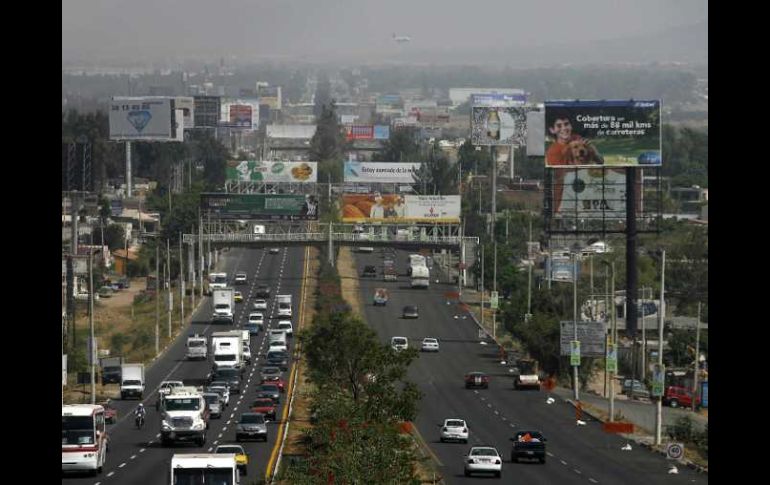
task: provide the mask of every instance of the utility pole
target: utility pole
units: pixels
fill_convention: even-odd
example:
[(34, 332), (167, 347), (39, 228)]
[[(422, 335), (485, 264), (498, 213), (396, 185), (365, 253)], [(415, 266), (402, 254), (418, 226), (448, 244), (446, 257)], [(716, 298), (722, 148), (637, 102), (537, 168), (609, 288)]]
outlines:
[[(663, 335), (665, 308), (665, 250), (662, 250), (661, 257), (661, 277), (660, 300), (660, 305), (658, 319), (658, 362), (659, 366), (663, 366)], [(655, 445), (661, 444), (662, 420), (662, 397), (657, 397), (656, 402), (655, 439)]]
[(484, 268), (485, 270), (484, 258), (485, 248), (482, 242), (481, 249), (482, 249), (481, 256), (481, 295), (480, 299), (481, 309), (481, 325), (484, 329), (484, 319), (485, 321), (484, 314)]
[[(497, 272), (497, 243), (496, 236), (494, 241), (493, 276), (493, 291), (497, 293), (497, 282), (496, 278)], [(492, 309), (493, 319), (493, 339), (496, 339), (496, 316), (497, 308)], [(497, 304), (499, 305), (499, 295)]]
[(90, 330), (89, 347), (89, 355), (91, 375), (91, 404), (96, 404), (96, 384), (95, 379), (96, 357), (97, 352), (95, 342), (95, 338), (93, 312), (94, 291), (93, 278), (93, 250), (89, 248), (89, 257), (88, 262), (90, 291), (89, 292), (89, 324)]
[(641, 357), (641, 381), (643, 382), (646, 377), (646, 312), (645, 303), (647, 302), (646, 295), (647, 297), (646, 287), (642, 289), (642, 312), (641, 316), (642, 324), (642, 334)]
[(182, 240), (182, 234), (180, 231), (179, 236), (179, 267), (180, 275), (179, 273), (180, 289), (180, 328), (184, 328), (185, 320), (184, 307), (185, 289), (184, 266), (184, 260)]
[(701, 302), (698, 302), (698, 310), (696, 328), (695, 362), (694, 367), (694, 374), (692, 395), (692, 404), (691, 404), (693, 413), (696, 409), (696, 401), (698, 394), (699, 368), (699, 347), (700, 333), (701, 311)]
[[(531, 318), (531, 301), (532, 279), (532, 267), (534, 262), (530, 257), (528, 267), (528, 281), (527, 304), (527, 319)], [(532, 237), (532, 217), (530, 213), (529, 218), (529, 242), (531, 247)]]
[(328, 260), (329, 264), (333, 267), (334, 265), (333, 250), (332, 229), (332, 222), (329, 222), (329, 230), (328, 251)]
[(167, 278), (166, 282), (168, 286), (168, 299), (167, 304), (168, 308), (167, 312), (168, 320), (168, 336), (170, 340), (172, 333), (172, 300), (171, 279), (170, 244), (169, 238), (167, 241), (167, 260), (166, 265), (168, 269), (166, 273)]
[[(617, 312), (615, 306), (615, 275), (614, 262), (612, 262), (610, 266), (611, 270), (611, 293), (610, 297), (611, 307), (611, 328), (612, 342), (617, 350), (618, 346), (617, 335)], [(614, 421), (614, 409), (615, 387), (615, 372), (610, 373), (610, 421)]]
[(159, 255), (159, 244), (160, 242), (158, 238), (156, 238), (156, 276), (155, 280), (156, 300), (156, 315), (155, 338), (155, 349), (156, 357), (159, 353), (159, 332), (160, 310), (160, 300), (161, 296), (160, 285), (160, 278)]
[[(577, 262), (578, 254), (573, 252), (573, 309), (574, 331), (574, 340), (578, 342), (578, 334), (577, 327), (578, 323), (577, 312)], [(578, 369), (579, 365), (573, 365), (574, 389), (574, 398), (576, 402), (579, 402), (579, 390)]]
[[(188, 267), (189, 277), (191, 285), (191, 313), (195, 310), (195, 273), (194, 250), (194, 243), (190, 243), (188, 247)], [(196, 230), (193, 228), (193, 234)], [(192, 323), (192, 317), (191, 320)]]
[(198, 235), (199, 249), (198, 253), (199, 261), (199, 272), (200, 294), (201, 299), (203, 299), (204, 291), (203, 281), (204, 265), (203, 238), (203, 229), (202, 218), (199, 207), (198, 211), (199, 215)]

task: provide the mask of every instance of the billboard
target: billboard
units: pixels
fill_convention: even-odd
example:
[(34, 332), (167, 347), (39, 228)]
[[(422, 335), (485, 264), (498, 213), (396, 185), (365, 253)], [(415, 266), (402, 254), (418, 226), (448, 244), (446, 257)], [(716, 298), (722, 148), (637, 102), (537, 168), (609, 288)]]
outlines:
[(236, 128), (252, 129), (253, 106), (246, 104), (229, 104), (229, 126)]
[[(577, 340), (579, 343), (581, 357), (605, 357), (606, 328), (604, 322), (595, 322), (577, 321)], [(571, 355), (571, 342), (573, 341), (575, 328), (574, 321), (560, 321), (560, 354), (563, 356)]]
[(318, 199), (313, 195), (262, 194), (208, 193), (202, 193), (201, 198), (201, 209), (204, 213), (208, 213), (221, 219), (297, 220), (318, 220)]
[(565, 213), (570, 214), (578, 213), (583, 217), (589, 218), (594, 217), (614, 219), (626, 219), (626, 175), (624, 169), (609, 169), (595, 168), (590, 169), (559, 170), (554, 174), (553, 195), (553, 214)]
[(217, 127), (220, 116), (221, 105), (220, 107), (221, 98), (217, 96), (193, 96), (194, 106), (194, 126), (197, 128), (205, 128), (203, 127), (213, 128)]
[(544, 156), (545, 152), (544, 150), (545, 136), (544, 128), (545, 126), (545, 120), (544, 111), (538, 110), (535, 110), (527, 112), (527, 140), (526, 144), (527, 150), (527, 156)]
[(420, 169), (422, 163), (402, 163), (380, 162), (362, 162), (349, 160), (344, 162), (344, 182), (354, 182), (369, 183), (374, 182), (415, 184), (414, 174)]
[(504, 108), (492, 107), (479, 107), (473, 106), (471, 117), (471, 141), (473, 145), (497, 146), (502, 145), (524, 145), (526, 141), (527, 130), (526, 113), (533, 109), (526, 107), (508, 107)]
[(175, 110), (183, 110), (183, 129), (190, 129), (195, 127), (194, 106), (194, 101), (193, 97), (178, 96), (174, 98), (175, 102)]
[(271, 110), (282, 110), (282, 95), (280, 86), (258, 86), (257, 92), (259, 99), (259, 104), (269, 105)]
[(391, 114), (400, 112), (403, 106), (402, 101), (400, 95), (381, 95), (376, 98), (375, 105), (375, 113), (380, 114)]
[(598, 101), (546, 101), (545, 106), (545, 167), (561, 167), (566, 166), (593, 167), (601, 165), (612, 167), (656, 167), (662, 164), (661, 145), (660, 100), (602, 100)]
[(471, 94), (471, 106), (490, 107), (504, 107), (523, 106), (527, 100), (526, 93), (516, 94), (488, 93), (486, 94)]
[(110, 140), (141, 141), (183, 141), (176, 138), (175, 115), (171, 98), (143, 97), (113, 97), (110, 104), (109, 116)]
[(390, 136), (390, 125), (374, 125), (374, 140), (389, 140)]
[(369, 194), (342, 194), (342, 216), (343, 222), (365, 223), (370, 222), (413, 223), (459, 223), (460, 217), (461, 197), (457, 195), (453, 196), (432, 196), (389, 194), (381, 194), (377, 192)]
[(345, 136), (347, 140), (370, 140), (374, 139), (374, 127), (371, 125), (351, 125), (344, 127)]
[[(567, 254), (561, 255), (554, 254), (546, 260), (546, 274), (552, 281), (563, 282), (573, 282), (574, 263), (571, 257)], [(580, 266), (578, 263), (577, 267), (578, 275), (579, 278)]]
[(448, 107), (444, 106), (435, 106), (429, 107), (424, 106), (420, 107), (414, 107), (406, 113), (408, 117), (414, 117), (418, 122), (423, 124), (436, 123), (449, 123), (451, 118)]
[(270, 182), (272, 183), (279, 182), (312, 183), (317, 182), (317, 162), (291, 161), (279, 161), (234, 160), (226, 162), (226, 180), (231, 181)]

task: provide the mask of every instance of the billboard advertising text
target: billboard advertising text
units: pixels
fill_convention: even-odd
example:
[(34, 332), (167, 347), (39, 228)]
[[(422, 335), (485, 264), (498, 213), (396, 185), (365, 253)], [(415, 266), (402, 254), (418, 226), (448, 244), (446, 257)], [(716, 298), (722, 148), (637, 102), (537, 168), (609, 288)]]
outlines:
[(194, 114), (195, 126), (200, 128), (205, 127), (213, 128), (217, 126), (220, 116), (221, 104), (221, 98), (217, 96), (194, 96)]
[(343, 222), (365, 223), (370, 222), (415, 223), (459, 223), (461, 200), (461, 196), (427, 196), (371, 193), (373, 194), (344, 194), (342, 202), (342, 216)]
[(237, 128), (252, 129), (252, 112), (253, 108), (251, 105), (239, 104), (231, 104), (229, 107), (229, 126)]
[(579, 214), (582, 218), (601, 217), (615, 219), (626, 219), (626, 177), (624, 169), (599, 169), (590, 169), (559, 170), (554, 175), (553, 192), (553, 213)]
[[(580, 343), (580, 353), (581, 357), (605, 357), (606, 331), (606, 327), (604, 322), (579, 321), (577, 324), (577, 339)], [(575, 329), (575, 321), (560, 321), (560, 355), (567, 356), (571, 354), (571, 342), (574, 341)]]
[(279, 220), (318, 220), (318, 201), (315, 195), (260, 194), (204, 193), (201, 196), (201, 212), (223, 219), (240, 219)]
[(273, 183), (280, 182), (313, 183), (317, 182), (317, 162), (291, 161), (267, 161), (245, 160), (241, 161), (233, 160), (226, 163), (226, 180), (233, 181), (266, 182)]
[(190, 97), (179, 96), (175, 98), (175, 109), (183, 111), (183, 129), (189, 129), (194, 128), (195, 124), (194, 109), (194, 99)]
[(374, 140), (388, 140), (390, 137), (390, 125), (374, 125)]
[(174, 124), (174, 114), (170, 98), (161, 98), (113, 97), (110, 104), (109, 116), (110, 140), (164, 141), (183, 141), (176, 139), (176, 128)]
[(402, 163), (380, 162), (361, 162), (348, 160), (344, 163), (344, 182), (356, 182), (369, 183), (373, 182), (394, 183), (401, 183), (410, 184), (415, 183), (415, 173), (421, 168), (421, 163)]
[(269, 105), (272, 110), (282, 110), (282, 101), (281, 86), (259, 86), (257, 91), (259, 99), (259, 104)]
[(508, 107), (504, 108), (488, 107), (473, 107), (471, 118), (471, 141), (473, 145), (497, 146), (502, 145), (522, 145), (526, 144), (527, 129), (526, 114), (532, 108), (520, 107)]
[(615, 167), (660, 166), (662, 162), (661, 147), (660, 102), (656, 100), (637, 101), (633, 100), (604, 100), (600, 101), (546, 101), (545, 106), (545, 167), (559, 167), (568, 166), (591, 167), (602, 166)]
[[(547, 259), (546, 264), (546, 274), (550, 276), (551, 281), (569, 282), (573, 282), (573, 276), (575, 267), (572, 258), (569, 256), (561, 256), (554, 254), (553, 257)], [(578, 264), (577, 268), (579, 277), (580, 266)]]
[(526, 94), (507, 94), (492, 93), (488, 94), (471, 94), (471, 106), (488, 107), (506, 107), (521, 106), (525, 104), (527, 99)]
[(374, 139), (374, 127), (371, 125), (351, 125), (344, 127), (345, 135), (347, 140), (370, 140)]

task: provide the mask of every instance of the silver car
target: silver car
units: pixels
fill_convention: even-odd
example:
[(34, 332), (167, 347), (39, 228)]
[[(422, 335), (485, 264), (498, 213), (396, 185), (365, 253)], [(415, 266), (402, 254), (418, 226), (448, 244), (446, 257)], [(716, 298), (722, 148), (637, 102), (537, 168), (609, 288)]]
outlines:
[(206, 389), (207, 392), (215, 392), (219, 394), (221, 399), (225, 406), (225, 407), (229, 406), (229, 388), (226, 383), (220, 382), (215, 382)]
[(267, 440), (267, 427), (264, 414), (259, 413), (242, 413), (236, 426), (236, 441), (241, 441), (246, 438), (255, 439), (260, 439), (266, 442)]
[(203, 396), (209, 408), (210, 413), (210, 417), (214, 418), (215, 417), (219, 418), (222, 414), (222, 409), (224, 406), (223, 398), (221, 397), (219, 393), (213, 392), (205, 392)]

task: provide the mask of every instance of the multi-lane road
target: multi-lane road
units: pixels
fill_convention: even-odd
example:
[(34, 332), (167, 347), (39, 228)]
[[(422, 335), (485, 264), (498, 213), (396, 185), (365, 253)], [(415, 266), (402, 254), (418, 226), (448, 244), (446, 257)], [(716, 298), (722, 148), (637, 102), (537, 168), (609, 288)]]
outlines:
[[(248, 275), (248, 284), (235, 288), (243, 293), (244, 303), (236, 303), (235, 326), (209, 324), (212, 311), (210, 298), (205, 298), (194, 313), (192, 323), (167, 349), (159, 359), (146, 370), (146, 387), (144, 402), (148, 412), (145, 426), (140, 430), (135, 428), (132, 413), (139, 402), (135, 400), (114, 400), (119, 418), (116, 424), (108, 426), (110, 446), (103, 473), (96, 477), (85, 477), (81, 475), (63, 475), (63, 482), (75, 484), (122, 484), (163, 485), (167, 483), (171, 457), (175, 453), (210, 452), (219, 444), (235, 442), (235, 426), (240, 414), (249, 411), (248, 407), (255, 398), (255, 389), (259, 382), (259, 367), (267, 350), (266, 332), (251, 336), (252, 365), (247, 367), (241, 393), (230, 395), (230, 404), (219, 419), (211, 419), (205, 447), (182, 443), (163, 448), (160, 443), (160, 419), (155, 407), (158, 387), (163, 380), (178, 380), (195, 383), (202, 381), (211, 370), (211, 361), (189, 361), (185, 359), (185, 346), (187, 335), (197, 333), (209, 336), (211, 332), (242, 328), (252, 307), (255, 287), (259, 284), (268, 284), (272, 291), (265, 314), (267, 323), (274, 328), (278, 319), (268, 319), (278, 308), (273, 308), (275, 294), (293, 294), (295, 332), (297, 324), (306, 250), (301, 247), (283, 247), (279, 254), (271, 254), (266, 250), (251, 248), (232, 249), (224, 253), (217, 268), (232, 278), (237, 271), (245, 271)], [(247, 475), (250, 481), (263, 477), (277, 438), (279, 423), (270, 423), (268, 427), (268, 442), (241, 442), (249, 456)], [(286, 402), (286, 395), (282, 395), (277, 415), (279, 420)], [(290, 370), (284, 373), (284, 379), (288, 380)]]
[[(377, 279), (360, 278), (360, 291), (366, 320), (384, 342), (389, 342), (392, 336), (407, 336), (410, 346), (419, 346), (423, 337), (434, 337), (440, 340), (440, 353), (422, 353), (410, 368), (409, 376), (424, 394), (415, 424), (432, 452), (446, 483), (466, 483), (477, 478), (465, 478), (463, 472), (463, 456), (472, 445), (494, 445), (503, 456), (503, 478), (508, 482), (514, 477), (523, 483), (540, 484), (591, 484), (708, 483), (708, 478), (681, 465), (677, 474), (669, 474), (670, 465), (665, 458), (635, 446), (629, 451), (620, 450), (627, 443), (623, 438), (603, 432), (600, 424), (585, 417), (586, 426), (577, 426), (574, 407), (558, 398), (553, 404), (546, 404), (547, 392), (514, 390), (507, 366), (500, 365), (494, 346), (480, 344), (477, 325), (452, 302), (448, 303), (445, 294), (456, 290), (455, 286), (434, 283), (435, 275), (428, 290), (410, 289), (406, 272), (408, 251), (396, 251), (396, 262), (399, 274), (399, 282), (383, 282), (381, 275), (383, 257), (381, 250), (369, 254), (357, 254), (355, 259), (359, 275), (364, 265), (377, 265)], [(546, 465), (532, 462), (514, 463), (510, 462), (511, 436), (518, 428), (539, 429), (548, 440)], [(438, 426), (446, 418), (461, 418), (467, 421), (470, 432), (469, 444), (440, 443)], [(482, 371), (492, 376), (489, 389), (465, 390), (463, 378), (468, 371)], [(378, 287), (389, 288), (390, 299), (385, 307), (372, 305), (373, 290)], [(400, 313), (405, 305), (418, 305), (419, 319), (403, 320)]]

